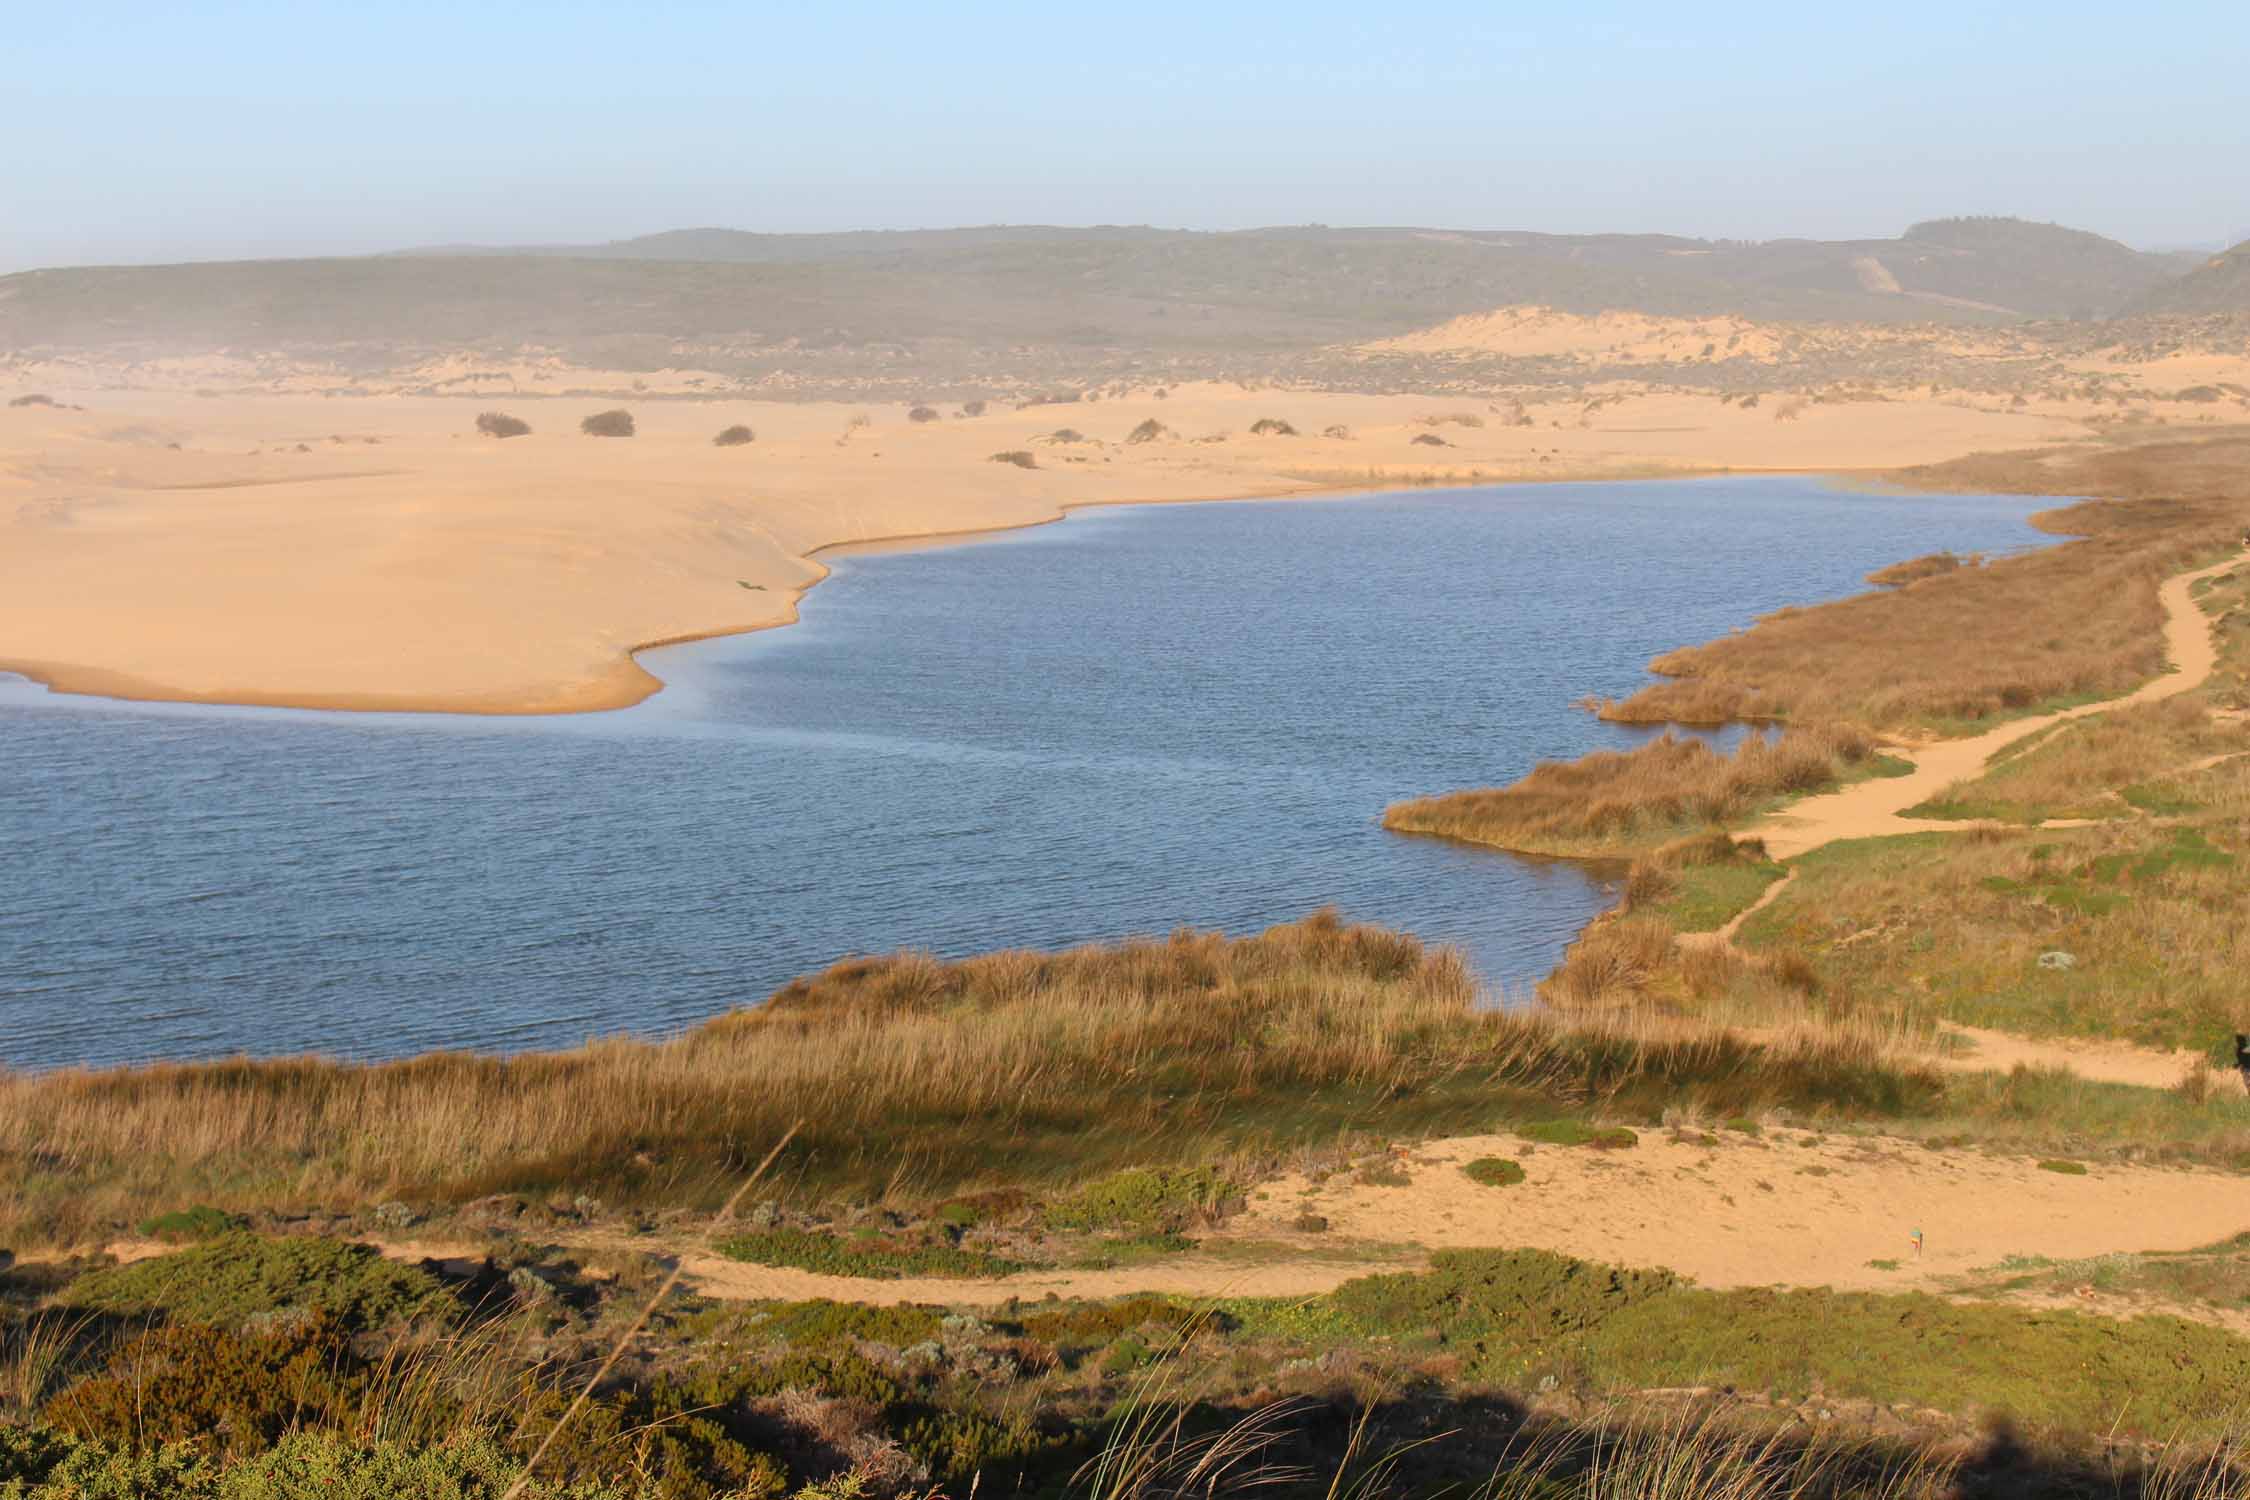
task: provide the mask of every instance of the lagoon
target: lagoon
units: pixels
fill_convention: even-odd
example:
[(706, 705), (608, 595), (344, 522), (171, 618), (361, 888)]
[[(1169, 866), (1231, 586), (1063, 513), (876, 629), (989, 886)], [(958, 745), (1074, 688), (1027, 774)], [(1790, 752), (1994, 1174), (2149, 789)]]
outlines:
[(1614, 873), (1383, 832), (1381, 810), (1401, 797), (1512, 780), (1538, 760), (1641, 739), (1572, 705), (1633, 690), (1653, 654), (1748, 624), (1760, 612), (1856, 592), (1869, 569), (1934, 550), (2003, 552), (2048, 540), (2025, 523), (2048, 499), (1860, 493), (1803, 477), (1489, 487), (1330, 499), (1105, 508), (966, 545), (841, 557), (794, 627), (646, 653), (667, 690), (627, 711), (537, 720), (117, 704), (0, 680), (0, 1065), (32, 1067), (310, 1051), (375, 1058), (438, 1048), (523, 1049), (682, 1029), (848, 954), (919, 946), (947, 956), (1204, 926), (1249, 931), (1325, 905), (1461, 947), (1495, 998), (1524, 994), (1614, 892)]

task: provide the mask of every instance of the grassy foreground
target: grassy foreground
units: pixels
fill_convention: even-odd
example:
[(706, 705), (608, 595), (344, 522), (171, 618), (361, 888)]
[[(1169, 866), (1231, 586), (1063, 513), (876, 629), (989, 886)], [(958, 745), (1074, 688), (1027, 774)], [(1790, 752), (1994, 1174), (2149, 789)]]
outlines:
[(1015, 1494), (1073, 1496), (1474, 1494), (1528, 1499), (2105, 1494), (2185, 1499), (2242, 1494), (2244, 1452), (2230, 1441), (2250, 1371), (2250, 1339), (2169, 1318), (2117, 1321), (1915, 1296), (1699, 1291), (1670, 1278), (1528, 1251), (1447, 1252), (1425, 1273), (1369, 1276), (1307, 1300), (1045, 1302), (973, 1308), (673, 1299), (641, 1321), (662, 1266), (629, 1252), (594, 1260), (528, 1242), (499, 1241), (482, 1260), (406, 1267), (333, 1241), (231, 1235), (132, 1266), (62, 1265), (0, 1274), (0, 1494), (68, 1500), (138, 1497), (574, 1497), (595, 1500)]

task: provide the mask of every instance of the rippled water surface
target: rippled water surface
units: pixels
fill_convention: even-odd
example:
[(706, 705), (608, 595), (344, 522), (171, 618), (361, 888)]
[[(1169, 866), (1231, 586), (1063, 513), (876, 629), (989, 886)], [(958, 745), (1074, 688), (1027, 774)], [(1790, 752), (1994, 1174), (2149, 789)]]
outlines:
[(0, 686), (0, 1062), (21, 1066), (314, 1049), (366, 1057), (451, 1045), (509, 1049), (574, 1043), (595, 1032), (676, 1030), (849, 953), (920, 945), (950, 955), (1203, 925), (1252, 930), (1323, 904), (1461, 945), (1496, 989), (1528, 984), (1610, 895), (1596, 874), (1380, 831), (1383, 805), (1406, 795), (1509, 780), (1538, 760), (1637, 738), (1569, 706), (1584, 695), (1630, 692), (1657, 651), (1720, 634), (1773, 607), (1852, 592), (1871, 567), (1940, 548), (2002, 550), (2038, 540), (2022, 518), (2051, 501), (1853, 495), (1808, 480), (1764, 479), (1509, 488), (1336, 500), (1105, 509), (968, 547), (843, 559), (792, 628), (650, 654), (669, 690), (628, 712), (530, 721), (121, 705)]

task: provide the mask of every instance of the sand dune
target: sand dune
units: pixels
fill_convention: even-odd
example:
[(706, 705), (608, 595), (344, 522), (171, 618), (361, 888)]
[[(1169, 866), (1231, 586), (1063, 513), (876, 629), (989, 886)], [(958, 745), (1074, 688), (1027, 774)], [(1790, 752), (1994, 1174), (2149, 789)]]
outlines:
[[(643, 645), (783, 624), (822, 570), (812, 554), (829, 544), (1031, 524), (1081, 504), (1310, 494), (1418, 483), (1654, 476), (1728, 470), (1853, 470), (1937, 460), (1979, 449), (2067, 441), (2082, 431), (2067, 415), (2009, 413), (1921, 398), (1809, 406), (1785, 422), (1695, 393), (1629, 393), (1589, 415), (1578, 400), (1531, 402), (1532, 426), (1505, 425), (1491, 401), (1200, 388), (913, 423), (902, 407), (638, 399), (634, 439), (581, 437), (579, 418), (616, 400), (196, 395), (99, 387), (50, 392), (73, 409), (0, 407), (0, 665), (70, 691), (144, 698), (375, 709), (521, 713), (596, 709), (634, 702), (659, 686), (631, 657)], [(534, 425), (533, 435), (498, 442), (474, 434), (474, 418), (499, 403)], [(748, 447), (714, 448), (712, 434), (739, 421), (758, 433)], [(1249, 425), (1270, 415), (1303, 435), (1251, 437)], [(1033, 471), (989, 461), (995, 451), (1035, 452)], [(1135, 445), (1122, 440), (1148, 418), (1170, 435)], [(1458, 413), (1488, 420), (1480, 427), (1429, 420)]]

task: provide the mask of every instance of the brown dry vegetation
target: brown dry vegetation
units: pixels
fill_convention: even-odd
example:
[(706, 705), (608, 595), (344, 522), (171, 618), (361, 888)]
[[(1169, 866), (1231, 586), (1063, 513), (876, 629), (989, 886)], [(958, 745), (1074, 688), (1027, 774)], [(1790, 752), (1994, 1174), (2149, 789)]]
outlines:
[(1875, 747), (1870, 737), (1845, 728), (1746, 737), (1730, 755), (1716, 752), (1703, 742), (1667, 734), (1631, 751), (1598, 751), (1571, 762), (1547, 761), (1507, 788), (1465, 791), (1404, 802), (1385, 810), (1384, 825), (1396, 831), (1444, 835), (1525, 852), (1572, 856), (1616, 855), (1666, 842), (1689, 832), (1738, 822), (1776, 798), (1816, 791), (1868, 762)]
[(2167, 793), (2154, 782), (2211, 758), (2250, 750), (2240, 726), (2217, 721), (2199, 695), (2190, 695), (2121, 709), (2064, 724), (2005, 751), (1977, 778), (1957, 783), (1908, 813), (1917, 817), (2003, 820), (2030, 824), (2049, 819), (2118, 818), (2163, 809)]
[(1722, 1113), (1767, 1106), (1893, 1113), (1927, 1105), (1931, 1080), (1834, 1047), (1784, 1058), (1724, 1037), (1640, 1040), (1543, 1016), (1485, 1010), (1456, 955), (1323, 914), (1244, 940), (1199, 933), (1049, 954), (1010, 952), (949, 964), (918, 954), (851, 960), (670, 1042), (607, 1040), (574, 1051), (504, 1059), (453, 1053), (369, 1066), (305, 1059), (65, 1072), (0, 1079), (0, 1233), (72, 1239), (192, 1200), (223, 1208), (348, 1206), (390, 1197), (456, 1202), (499, 1191), (591, 1195), (615, 1205), (709, 1206), (770, 1143), (803, 1121), (780, 1175), (794, 1192), (913, 1196), (996, 1186), (1052, 1186), (1136, 1162), (1201, 1160), (1360, 1129), (1455, 1128), (1597, 1106), (1649, 1116), (1688, 1097)]

